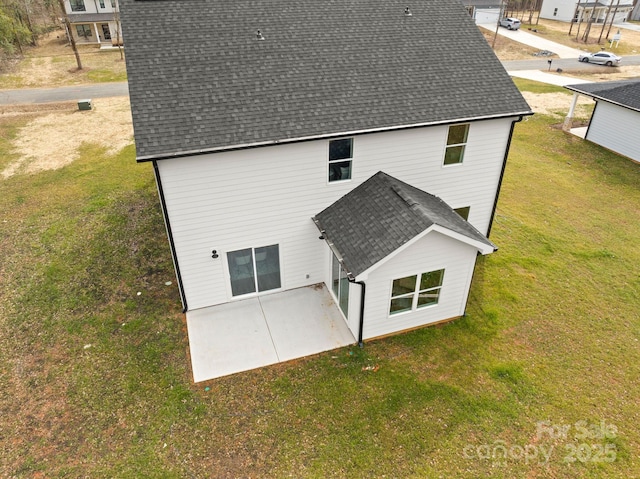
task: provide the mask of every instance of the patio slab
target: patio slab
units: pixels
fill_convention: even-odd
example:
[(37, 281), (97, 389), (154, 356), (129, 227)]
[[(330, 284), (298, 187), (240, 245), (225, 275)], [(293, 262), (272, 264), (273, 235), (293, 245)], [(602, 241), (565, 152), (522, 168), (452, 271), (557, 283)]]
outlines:
[(315, 285), (186, 312), (194, 383), (315, 354), (353, 344), (355, 340), (325, 285)]

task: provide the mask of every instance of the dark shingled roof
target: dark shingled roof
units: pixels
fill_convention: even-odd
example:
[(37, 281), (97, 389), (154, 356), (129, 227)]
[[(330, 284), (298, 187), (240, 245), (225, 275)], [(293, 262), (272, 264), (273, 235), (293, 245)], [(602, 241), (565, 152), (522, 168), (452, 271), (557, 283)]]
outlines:
[[(138, 160), (184, 154), (426, 124), (453, 122), (484, 117), (502, 117), (531, 113), (528, 106), (459, 0), (422, 0), (409, 2), (412, 16), (403, 14), (408, 2), (394, 0), (238, 0), (227, 2), (208, 0), (120, 0), (121, 17), (127, 50), (126, 58)], [(258, 41), (256, 31), (260, 30), (265, 39)]]
[(379, 172), (314, 217), (313, 220), (328, 242), (332, 244), (342, 258), (346, 270), (356, 276), (365, 271), (430, 227), (435, 224), (496, 249), (494, 244), (460, 216), (438, 197), (411, 186), (383, 172)]
[(74, 13), (72, 14), (68, 14), (68, 17), (71, 24), (89, 23), (96, 22), (105, 22), (114, 21), (114, 13)]
[(601, 100), (619, 105), (632, 110), (640, 111), (640, 80), (627, 80), (579, 84), (566, 86), (566, 88), (592, 97), (597, 100)]

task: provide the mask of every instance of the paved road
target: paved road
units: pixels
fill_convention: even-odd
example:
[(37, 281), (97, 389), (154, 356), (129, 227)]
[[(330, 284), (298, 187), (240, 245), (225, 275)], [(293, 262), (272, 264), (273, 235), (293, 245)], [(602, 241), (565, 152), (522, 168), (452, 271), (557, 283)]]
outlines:
[[(116, 83), (107, 83), (43, 89), (0, 90), (0, 105), (27, 103), (44, 103), (109, 97), (128, 96), (128, 85), (126, 81)], [(595, 72), (610, 68), (603, 66), (577, 62), (577, 58), (554, 58), (549, 66), (547, 57), (537, 57), (530, 60), (508, 61), (502, 62), (507, 71), (537, 70), (546, 71), (555, 71), (560, 67), (565, 73), (569, 73), (573, 70), (591, 70)], [(640, 65), (640, 55), (635, 56), (624, 56), (623, 65)]]
[[(605, 66), (579, 62), (577, 58), (552, 58), (551, 71), (557, 68), (561, 68), (566, 71), (575, 70), (588, 70), (597, 71), (606, 70), (610, 68)], [(548, 62), (549, 58), (543, 57), (535, 57), (534, 59), (528, 60), (506, 61), (502, 63), (507, 71), (528, 70), (533, 70), (537, 69), (547, 71), (549, 68)], [(640, 65), (640, 55), (634, 56), (623, 56), (622, 65)]]
[(128, 86), (127, 82), (120, 82), (116, 83), (106, 83), (55, 88), (45, 89), (0, 90), (0, 105), (27, 103), (38, 103), (59, 102), (64, 101), (107, 97), (128, 96)]

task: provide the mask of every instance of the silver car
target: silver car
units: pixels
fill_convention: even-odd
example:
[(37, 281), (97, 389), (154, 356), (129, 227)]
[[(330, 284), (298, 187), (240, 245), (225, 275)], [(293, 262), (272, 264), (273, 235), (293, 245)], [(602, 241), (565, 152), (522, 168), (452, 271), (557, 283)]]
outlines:
[(510, 18), (502, 18), (499, 22), (500, 26), (504, 27), (510, 30), (517, 30), (520, 28), (521, 24), (520, 20), (516, 18), (512, 18), (508, 17)]
[(594, 53), (584, 53), (579, 56), (579, 61), (587, 63), (595, 63), (602, 64), (608, 66), (616, 66), (620, 64), (622, 58), (612, 53), (608, 52), (601, 52)]

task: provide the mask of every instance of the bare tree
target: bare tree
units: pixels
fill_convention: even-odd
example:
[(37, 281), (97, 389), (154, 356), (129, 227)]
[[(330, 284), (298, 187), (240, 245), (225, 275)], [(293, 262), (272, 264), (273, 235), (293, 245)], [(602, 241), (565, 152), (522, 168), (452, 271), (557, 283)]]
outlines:
[(73, 33), (71, 29), (71, 25), (64, 4), (64, 0), (58, 0), (67, 33), (69, 40), (77, 62), (78, 70), (82, 70), (83, 68), (80, 56), (77, 47)]

